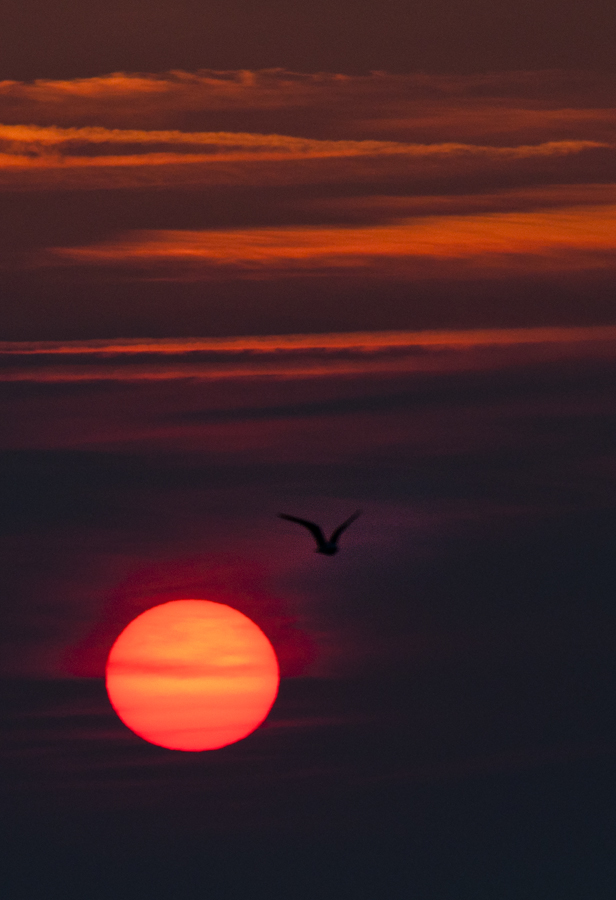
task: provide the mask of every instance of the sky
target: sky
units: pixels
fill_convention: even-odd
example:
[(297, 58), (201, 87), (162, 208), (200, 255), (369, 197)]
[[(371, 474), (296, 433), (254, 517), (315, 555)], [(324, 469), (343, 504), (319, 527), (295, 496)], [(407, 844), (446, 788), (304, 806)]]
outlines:
[[(0, 402), (2, 617), (3, 798), (12, 833), (5, 847), (12, 898), (107, 898), (347, 897), (604, 900), (613, 897), (616, 723), (614, 719), (616, 460), (614, 449), (616, 350), (616, 128), (612, 3), (346, 2), (113, 3), (5, 2), (0, 17)], [(275, 647), (282, 676), (279, 697), (263, 726), (238, 744), (204, 754), (165, 750), (135, 737), (116, 717), (104, 692), (104, 665), (115, 638), (135, 616), (161, 602), (194, 597), (227, 603), (255, 620)], [(282, 512), (318, 521), (328, 533), (357, 509), (363, 513), (342, 536), (337, 557), (318, 556), (309, 532), (276, 516)]]

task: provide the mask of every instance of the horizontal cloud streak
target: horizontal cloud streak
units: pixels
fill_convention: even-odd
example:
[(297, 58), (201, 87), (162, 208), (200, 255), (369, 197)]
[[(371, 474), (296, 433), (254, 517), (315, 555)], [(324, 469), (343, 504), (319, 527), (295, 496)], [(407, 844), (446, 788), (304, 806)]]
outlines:
[(151, 75), (124, 73), (68, 81), (39, 79), (33, 83), (0, 81), (0, 121), (80, 126), (96, 121), (109, 127), (170, 127), (180, 127), (190, 119), (195, 131), (219, 112), (274, 113), (303, 121), (303, 134), (315, 129), (315, 120), (308, 114), (316, 109), (326, 122), (349, 135), (388, 128), (456, 132), (456, 140), (463, 133), (523, 134), (557, 128), (614, 129), (614, 76), (556, 71), (499, 73), (471, 76), (375, 73), (366, 77), (325, 73), (305, 74), (278, 69), (259, 71), (201, 71), (194, 73), (178, 71)]
[(613, 356), (616, 352), (616, 326), (576, 328), (532, 328), (462, 331), (380, 332), (166, 340), (43, 342), (0, 342), (0, 381), (30, 381), (53, 382), (91, 380), (221, 379), (259, 376), (272, 378), (317, 377), (349, 373), (406, 372), (431, 370), (450, 371), (507, 365), (521, 356), (525, 360), (569, 356)]
[[(304, 157), (402, 154), (412, 156), (487, 155), (516, 158), (535, 156), (564, 155), (595, 147), (610, 147), (609, 143), (585, 140), (553, 141), (531, 146), (496, 147), (454, 143), (428, 145), (368, 140), (360, 141), (333, 141), (308, 139), (276, 134), (270, 135), (245, 133), (158, 131), (107, 129), (101, 127), (75, 128), (0, 125), (0, 144), (4, 151), (0, 156), (0, 165), (66, 165), (109, 164), (118, 157), (111, 155), (101, 157), (90, 155), (101, 145), (167, 145), (174, 149), (179, 145), (187, 148), (202, 147), (206, 160), (210, 155), (236, 158), (237, 153), (242, 158), (285, 155)], [(143, 154), (134, 149), (118, 158), (124, 161), (133, 157), (138, 165)], [(171, 159), (176, 160), (180, 154), (172, 153)], [(190, 154), (187, 159), (192, 160), (195, 154)]]
[(219, 268), (262, 277), (276, 277), (280, 274), (364, 270), (397, 277), (443, 277), (443, 262), (459, 277), (486, 273), (505, 276), (515, 272), (553, 272), (614, 268), (616, 204), (596, 207), (577, 207), (559, 210), (458, 216), (427, 217), (368, 227), (343, 227), (261, 228), (218, 231), (143, 231), (87, 247), (53, 248), (48, 257), (72, 265), (165, 267), (171, 265), (193, 273), (193, 277), (215, 277)]
[(377, 195), (321, 197), (300, 201), (297, 207), (308, 211), (336, 217), (347, 222), (360, 221), (391, 221), (406, 216), (449, 215), (458, 213), (473, 214), (484, 212), (510, 212), (526, 210), (545, 210), (556, 207), (616, 205), (616, 184), (604, 184), (583, 183), (573, 184), (532, 185), (506, 190), (495, 190), (489, 193), (413, 195)]
[[(457, 172), (444, 164), (449, 160), (508, 162), (548, 157), (577, 156), (612, 148), (616, 142), (616, 114), (610, 77), (552, 72), (469, 76), (300, 74), (281, 70), (254, 72), (174, 72), (163, 75), (135, 75), (122, 73), (75, 81), (0, 82), (0, 184), (17, 188), (87, 187), (91, 188), (170, 184), (281, 184), (408, 175), (400, 161), (406, 158), (443, 165), (443, 177)], [(370, 159), (373, 169), (299, 170), (254, 169), (282, 156), (287, 162)]]
[[(287, 135), (234, 132), (195, 132), (106, 129), (101, 127), (71, 128), (0, 125), (0, 183), (8, 188), (27, 189), (50, 187), (69, 189), (116, 188), (142, 185), (227, 184), (277, 185), (295, 181), (308, 184), (334, 180), (419, 176), (423, 174), (471, 174), (476, 165), (501, 167), (505, 165), (588, 155), (600, 151), (611, 156), (616, 147), (604, 141), (580, 140), (548, 141), (536, 145), (496, 146), (454, 142), (427, 144), (372, 140), (316, 140)], [(271, 167), (272, 163), (295, 163), (290, 167)]]

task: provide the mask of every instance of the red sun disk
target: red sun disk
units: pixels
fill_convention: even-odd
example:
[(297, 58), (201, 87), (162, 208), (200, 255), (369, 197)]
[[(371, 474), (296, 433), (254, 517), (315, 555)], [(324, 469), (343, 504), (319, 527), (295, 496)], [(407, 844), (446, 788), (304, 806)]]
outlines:
[(151, 608), (133, 620), (118, 637), (109, 654), (106, 670), (106, 685), (111, 704), (122, 721), (139, 736), (154, 744), (171, 749), (194, 751), (216, 749), (241, 740), (257, 728), (266, 717), (277, 695), (279, 680), (278, 660), (269, 640), (252, 620), (229, 606), (211, 601), (190, 599), (173, 601)]

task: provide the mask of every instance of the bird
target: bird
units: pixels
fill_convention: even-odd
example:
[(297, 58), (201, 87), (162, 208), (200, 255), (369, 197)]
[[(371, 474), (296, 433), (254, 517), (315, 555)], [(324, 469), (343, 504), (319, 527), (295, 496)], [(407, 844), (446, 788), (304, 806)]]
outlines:
[(360, 509), (353, 514), (334, 531), (329, 540), (326, 539), (322, 530), (319, 525), (308, 520), (285, 514), (279, 514), (280, 518), (300, 524), (309, 530), (313, 535), (317, 543), (317, 547), (316, 552), (326, 555), (331, 556), (337, 553), (339, 549), (337, 543), (343, 531), (362, 513)]

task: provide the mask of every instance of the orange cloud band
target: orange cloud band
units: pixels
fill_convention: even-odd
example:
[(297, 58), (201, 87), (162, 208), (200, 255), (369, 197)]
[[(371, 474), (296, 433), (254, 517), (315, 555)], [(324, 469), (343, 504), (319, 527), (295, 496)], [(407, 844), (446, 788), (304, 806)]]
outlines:
[[(431, 144), (370, 140), (316, 140), (285, 135), (236, 132), (186, 132), (174, 130), (110, 129), (102, 127), (62, 128), (54, 126), (43, 127), (32, 125), (0, 125), (0, 145), (5, 151), (0, 157), (0, 161), (21, 159), (23, 165), (38, 164), (56, 165), (61, 164), (79, 165), (98, 164), (99, 157), (82, 155), (101, 145), (167, 145), (171, 148), (181, 145), (187, 148), (204, 147), (208, 151), (207, 155), (232, 153), (253, 154), (292, 154), (296, 157), (395, 154), (414, 156), (485, 155), (520, 158), (535, 156), (565, 155), (596, 147), (610, 147), (611, 143), (589, 140), (570, 140), (542, 142), (536, 145), (502, 146), (477, 145), (454, 142)], [(137, 165), (142, 154), (135, 150), (130, 154), (121, 156), (121, 160), (133, 158)], [(102, 158), (107, 161), (116, 157), (107, 155)]]
[(128, 118), (137, 109), (143, 116), (163, 118), (170, 111), (210, 112), (222, 109), (274, 110), (336, 107), (346, 120), (359, 119), (369, 110), (384, 116), (384, 120), (392, 123), (412, 106), (416, 128), (424, 125), (422, 118), (438, 108), (485, 130), (488, 123), (472, 121), (478, 110), (493, 110), (499, 130), (511, 111), (518, 129), (524, 128), (526, 119), (538, 123), (544, 114), (571, 121), (586, 120), (613, 121), (614, 76), (605, 73), (552, 71), (511, 72), (469, 75), (386, 74), (382, 72), (364, 76), (353, 76), (330, 73), (300, 73), (277, 69), (253, 71), (240, 70), (232, 71), (201, 70), (197, 72), (175, 71), (162, 74), (138, 74), (118, 72), (102, 76), (67, 80), (39, 79), (31, 83), (0, 81), (0, 112), (31, 122), (51, 119), (58, 123), (70, 118)]
[[(0, 342), (0, 381), (5, 381), (160, 380), (195, 378), (208, 380), (246, 377), (299, 378), (383, 372), (462, 369), (491, 367), (520, 359), (588, 355), (613, 357), (616, 353), (616, 326), (555, 327), (408, 332), (364, 332), (211, 338), (110, 340), (59, 342)], [(497, 359), (493, 352), (497, 347), (500, 352)]]
[(488, 271), (493, 275), (522, 271), (565, 271), (615, 267), (616, 242), (616, 204), (601, 206), (580, 206), (557, 210), (472, 215), (432, 216), (367, 227), (281, 227), (204, 231), (158, 230), (133, 232), (117, 239), (85, 247), (57, 248), (48, 251), (48, 259), (70, 265), (154, 267), (172, 266), (192, 271), (194, 277), (205, 277), (223, 268), (267, 278), (295, 272), (359, 271), (373, 270), (380, 274), (405, 277), (416, 275), (442, 277), (441, 262), (455, 263), (458, 276)]
[(132, 187), (145, 185), (318, 183), (323, 181), (390, 177), (407, 178), (412, 174), (451, 175), (484, 166), (537, 165), (552, 160), (562, 166), (567, 159), (614, 151), (614, 145), (604, 141), (571, 139), (513, 146), (499, 146), (458, 142), (420, 143), (374, 140), (316, 140), (288, 135), (239, 132), (190, 132), (174, 130), (112, 129), (101, 127), (65, 128), (28, 125), (0, 125), (0, 184), (7, 188), (22, 189), (60, 188), (73, 189)]

